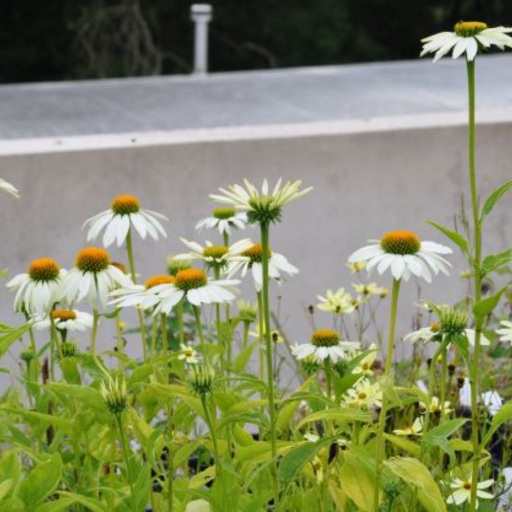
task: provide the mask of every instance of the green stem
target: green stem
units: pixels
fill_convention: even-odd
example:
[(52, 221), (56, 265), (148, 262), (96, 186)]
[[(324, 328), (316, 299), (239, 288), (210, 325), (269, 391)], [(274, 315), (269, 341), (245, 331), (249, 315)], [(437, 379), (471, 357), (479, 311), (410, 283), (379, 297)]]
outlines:
[(154, 359), (156, 355), (156, 346), (158, 330), (158, 316), (154, 315), (153, 318), (152, 330), (151, 339), (151, 345), (150, 360)]
[(174, 474), (174, 458), (173, 435), (172, 408), (172, 406), (168, 408), (167, 415), (167, 423), (168, 445), (168, 508), (168, 512), (174, 512), (173, 492)]
[(216, 426), (213, 420), (208, 403), (207, 402), (205, 394), (201, 394), (201, 400), (205, 416), (205, 421), (209, 429), (212, 440), (214, 452), (214, 462), (216, 470), (216, 476), (219, 480), (223, 487), (222, 471), (222, 467), (218, 445), (217, 434)]
[(248, 340), (250, 327), (250, 322), (244, 322), (243, 331), (243, 337), (242, 348), (244, 349), (246, 348), (248, 344)]
[(98, 313), (96, 309), (93, 309), (93, 324), (91, 332), (91, 356), (96, 359), (96, 343), (97, 337), (98, 323), (99, 317)]
[(125, 460), (126, 473), (130, 488), (131, 500), (133, 510), (135, 511), (135, 504), (134, 500), (135, 496), (129, 460), (129, 454), (125, 436), (123, 427), (122, 422), (121, 414), (116, 414), (115, 416), (117, 423), (120, 435), (121, 445), (122, 443), (123, 456)]
[(193, 305), (194, 316), (195, 316), (197, 330), (201, 345), (203, 352), (203, 356), (206, 362), (206, 346), (202, 328), (201, 317), (200, 308), (197, 306)]
[[(473, 263), (475, 294), (475, 303), (479, 302), (482, 296), (481, 269), (482, 236), (479, 215), (479, 210), (477, 190), (475, 160), (475, 60), (467, 62), (469, 124), (468, 128), (469, 148), (469, 171), (474, 234), (474, 250)], [(480, 449), (479, 442), (478, 386), (478, 377), (480, 350), (480, 341), (483, 324), (483, 318), (478, 316), (475, 320), (475, 338), (472, 369), (470, 373), (471, 383), (472, 442), (473, 446), (472, 471), (472, 483), (470, 505), (470, 512), (476, 512), (477, 495), (476, 495), (479, 470)]]
[[(116, 347), (118, 355), (122, 355), (123, 351), (123, 344), (122, 327), (122, 323), (120, 315), (120, 311), (118, 311), (115, 318), (116, 328)], [(119, 357), (119, 368), (121, 371), (124, 370), (124, 363), (121, 357)]]
[[(221, 351), (221, 362), (222, 372), (225, 378), (227, 376), (226, 349), (222, 335), (221, 309), (220, 303), (216, 303), (215, 306), (216, 323), (217, 337), (217, 343)], [(220, 280), (220, 269), (216, 265), (214, 268), (214, 275), (216, 280)]]
[[(376, 480), (374, 494), (374, 512), (379, 512), (380, 490), (383, 465), (383, 460), (385, 453), (385, 445), (384, 434), (387, 410), (387, 399), (385, 388), (382, 393), (382, 407), (380, 412), (377, 439), (375, 468), (376, 476)], [(392, 367), (396, 325), (398, 302), (400, 287), (400, 280), (393, 279), (390, 320), (388, 342), (384, 375), (385, 381), (390, 374)], [(388, 385), (387, 381), (385, 384)]]
[(176, 309), (176, 314), (178, 323), (179, 337), (179, 343), (181, 344), (185, 344), (184, 318), (184, 308), (183, 301), (181, 301), (177, 304)]
[[(136, 276), (133, 253), (133, 249), (131, 228), (130, 226), (126, 239), (126, 246), (127, 254), (131, 276), (132, 280), (135, 285), (136, 282)], [(137, 311), (141, 336), (143, 356), (144, 363), (147, 363), (147, 353), (146, 340), (145, 327), (143, 315), (142, 311), (137, 307)]]
[(264, 329), (266, 349), (267, 382), (268, 392), (268, 402), (270, 425), (271, 449), (271, 455), (274, 462), (272, 470), (272, 474), (274, 483), (274, 505), (277, 509), (279, 502), (279, 484), (277, 470), (277, 442), (276, 419), (274, 381), (273, 346), (271, 335), (270, 316), (269, 281), (269, 224), (261, 224), (262, 260), (262, 280), (263, 286), (262, 291), (264, 319)]
[(167, 317), (165, 313), (161, 313), (161, 324), (162, 346), (164, 362), (164, 368), (165, 382), (168, 383), (168, 350), (167, 327)]

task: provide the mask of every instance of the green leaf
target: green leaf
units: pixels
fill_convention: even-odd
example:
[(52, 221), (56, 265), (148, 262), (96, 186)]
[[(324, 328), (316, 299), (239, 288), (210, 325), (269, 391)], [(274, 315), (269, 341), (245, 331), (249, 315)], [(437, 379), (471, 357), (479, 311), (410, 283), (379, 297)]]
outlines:
[(345, 452), (344, 458), (345, 460), (339, 471), (340, 482), (342, 482), (341, 490), (352, 500), (361, 511), (370, 512), (374, 511), (374, 500), (376, 480), (374, 471), (367, 464), (363, 464), (360, 458), (349, 452)]
[(149, 501), (149, 493), (151, 484), (150, 469), (148, 465), (145, 465), (142, 469), (138, 475), (136, 480), (134, 484), (134, 491), (135, 511), (140, 512), (144, 512)]
[(512, 418), (512, 400), (503, 405), (494, 416), (491, 423), (489, 430), (486, 435), (482, 441), (481, 446), (484, 448), (491, 439), (493, 435), (500, 426), (504, 423)]
[(29, 323), (25, 325), (15, 329), (0, 337), (0, 358), (4, 356), (14, 342), (16, 342), (23, 334), (29, 330), (30, 326)]
[(474, 304), (473, 308), (473, 312), (476, 318), (482, 319), (491, 313), (495, 309), (499, 302), (503, 293), (508, 289), (507, 285), (494, 294)]
[(447, 228), (439, 224), (432, 221), (425, 221), (430, 225), (437, 229), (441, 232), (457, 245), (463, 252), (463, 253), (468, 254), (469, 251), (468, 244), (464, 237), (458, 233)]
[(318, 442), (314, 443), (307, 442), (304, 444), (286, 454), (281, 461), (279, 467), (279, 475), (283, 480), (288, 481), (292, 480), (302, 469), (307, 462), (312, 461), (318, 452), (324, 447), (331, 444), (335, 438), (321, 438)]
[(438, 447), (448, 454), (452, 458), (456, 455), (453, 448), (449, 443), (447, 439), (469, 420), (465, 418), (459, 418), (451, 420), (445, 422), (428, 431), (422, 438), (421, 445), (421, 449), (424, 454), (434, 447)]
[(391, 443), (413, 456), (418, 457), (420, 456), (420, 446), (415, 442), (405, 437), (388, 434), (384, 434), (384, 437)]
[(427, 512), (445, 512), (447, 511), (444, 499), (430, 472), (422, 463), (415, 459), (411, 458), (392, 457), (383, 463), (395, 474), (410, 486), (417, 489), (417, 495), (420, 502)]
[(507, 193), (510, 188), (512, 188), (512, 180), (510, 180), (493, 191), (484, 204), (479, 222), (483, 222), (486, 216), (490, 213), (497, 203), (502, 196)]
[(259, 342), (257, 342), (250, 344), (240, 351), (238, 355), (232, 365), (232, 368), (235, 373), (243, 373), (252, 355), (254, 349)]
[(34, 508), (42, 501), (55, 492), (62, 476), (62, 461), (59, 453), (55, 453), (48, 460), (37, 465), (28, 476), (20, 485), (19, 495), (29, 511)]
[(304, 424), (324, 420), (329, 420), (336, 421), (341, 423), (346, 422), (358, 421), (367, 423), (372, 421), (372, 416), (368, 413), (352, 410), (346, 410), (328, 409), (326, 410), (320, 411), (311, 414), (306, 417), (297, 425), (297, 429), (301, 428)]
[(489, 274), (499, 269), (510, 262), (512, 258), (512, 248), (495, 255), (490, 255), (485, 258), (482, 263), (481, 268), (482, 278)]
[(71, 498), (61, 498), (61, 499), (41, 504), (41, 505), (37, 507), (36, 512), (57, 512), (70, 510), (70, 506), (77, 502)]
[(61, 494), (60, 495), (74, 500), (74, 502), (84, 505), (88, 509), (92, 512), (109, 512), (109, 508), (100, 501), (96, 499), (69, 492), (62, 491), (58, 493)]

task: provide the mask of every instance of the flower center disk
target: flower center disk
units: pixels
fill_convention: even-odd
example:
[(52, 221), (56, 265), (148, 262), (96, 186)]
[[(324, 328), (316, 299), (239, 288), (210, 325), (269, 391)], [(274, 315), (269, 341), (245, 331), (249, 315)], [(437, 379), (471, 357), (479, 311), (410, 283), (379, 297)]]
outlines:
[(63, 320), (61, 321), (75, 320), (77, 317), (75, 311), (71, 310), (56, 310), (52, 311), (51, 315), (54, 320)]
[(110, 263), (110, 258), (108, 253), (105, 249), (99, 248), (94, 248), (86, 248), (80, 251), (76, 257), (76, 267), (83, 272), (92, 272), (97, 273), (106, 270)]
[(28, 273), (31, 279), (35, 281), (41, 281), (45, 282), (57, 280), (60, 272), (60, 266), (51, 258), (42, 258), (33, 261), (29, 266)]
[(381, 240), (381, 247), (386, 253), (401, 255), (410, 255), (415, 254), (421, 249), (421, 242), (419, 237), (415, 233), (408, 231), (394, 231), (385, 234)]
[(460, 22), (456, 24), (454, 28), (455, 32), (459, 36), (466, 37), (470, 37), (480, 33), (484, 30), (488, 28), (487, 24), (483, 22), (474, 21), (472, 22)]
[(111, 208), (114, 213), (120, 215), (126, 215), (139, 212), (140, 208), (140, 203), (139, 199), (134, 196), (130, 196), (118, 196), (112, 201)]
[(228, 252), (228, 248), (224, 246), (210, 246), (203, 249), (203, 255), (206, 257), (210, 257), (215, 259), (219, 259), (226, 255)]
[(150, 289), (156, 286), (162, 285), (165, 284), (172, 284), (175, 282), (175, 278), (171, 276), (167, 275), (158, 275), (150, 278), (145, 281), (144, 285), (146, 289)]
[(176, 287), (184, 291), (188, 290), (202, 287), (207, 284), (207, 278), (206, 274), (203, 270), (197, 269), (186, 269), (188, 270), (183, 270), (177, 273), (175, 280)]
[(311, 339), (311, 343), (317, 347), (332, 347), (338, 345), (340, 341), (340, 336), (336, 331), (328, 329), (319, 329), (314, 332)]
[[(252, 263), (262, 263), (262, 257), (263, 253), (262, 244), (258, 243), (249, 248), (241, 254), (243, 256), (248, 257)], [(268, 258), (273, 254), (270, 248), (268, 250)]]
[(213, 210), (213, 217), (214, 217), (220, 220), (225, 220), (231, 218), (235, 216), (235, 209), (231, 208), (217, 208)]

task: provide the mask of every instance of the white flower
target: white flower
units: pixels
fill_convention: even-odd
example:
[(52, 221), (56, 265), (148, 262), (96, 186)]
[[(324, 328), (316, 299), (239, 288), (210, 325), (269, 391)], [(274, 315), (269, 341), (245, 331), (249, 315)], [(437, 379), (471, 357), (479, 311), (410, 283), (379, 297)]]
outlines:
[(261, 211), (272, 213), (280, 209), (285, 205), (303, 196), (312, 190), (312, 187), (299, 191), (302, 182), (299, 180), (292, 182), (288, 181), (282, 186), (282, 180), (280, 177), (271, 193), (266, 178), (263, 182), (261, 192), (251, 183), (248, 180), (244, 179), (245, 188), (237, 184), (229, 186), (228, 190), (221, 188), (218, 190), (224, 195), (210, 195), (211, 198), (220, 203), (226, 204), (238, 209), (250, 212)]
[(152, 308), (161, 302), (158, 292), (162, 289), (163, 285), (172, 284), (175, 282), (175, 278), (168, 275), (156, 275), (146, 280), (143, 285), (131, 284), (129, 287), (116, 289), (110, 293), (110, 297), (114, 299), (109, 304), (119, 308), (137, 307), (144, 310)]
[(292, 353), (299, 361), (312, 356), (320, 363), (328, 359), (333, 363), (352, 355), (360, 348), (360, 342), (355, 342), (341, 341), (339, 334), (335, 331), (328, 329), (319, 329), (314, 332), (309, 343), (292, 346)]
[(317, 295), (320, 302), (317, 306), (318, 309), (322, 311), (331, 312), (338, 315), (353, 313), (355, 309), (353, 299), (350, 293), (346, 292), (344, 288), (342, 287), (335, 292), (329, 289), (326, 292), (325, 296)]
[(199, 230), (205, 229), (217, 229), (221, 235), (226, 234), (231, 236), (232, 229), (244, 230), (247, 224), (247, 216), (245, 212), (239, 212), (238, 214), (234, 208), (217, 208), (213, 210), (213, 214), (211, 217), (207, 217), (199, 221), (194, 229)]
[(0, 178), (0, 190), (14, 197), (19, 198), (19, 193), (18, 189), (11, 184), (4, 180)]
[(502, 328), (495, 330), (496, 334), (500, 335), (500, 341), (503, 342), (508, 342), (512, 343), (512, 322), (510, 321), (503, 320), (499, 322), (502, 327)]
[(166, 233), (159, 220), (168, 220), (166, 217), (153, 211), (142, 209), (140, 206), (140, 201), (135, 196), (118, 196), (113, 201), (110, 209), (100, 213), (86, 221), (83, 226), (88, 228), (87, 240), (91, 241), (96, 239), (101, 231), (105, 229), (103, 237), (103, 245), (106, 247), (110, 246), (115, 240), (120, 248), (125, 241), (131, 228), (134, 228), (143, 240), (149, 234), (153, 239), (158, 240), (159, 236), (167, 237)]
[(487, 49), (494, 45), (503, 51), (507, 47), (512, 48), (512, 38), (506, 34), (512, 33), (512, 28), (508, 28), (501, 26), (492, 28), (488, 28), (486, 24), (481, 22), (460, 22), (455, 25), (453, 32), (442, 32), (422, 39), (423, 46), (423, 50), (420, 56), (431, 54), (435, 54), (434, 62), (436, 62), (444, 56), (453, 50), (452, 54), (453, 60), (465, 54), (468, 61), (473, 61), (480, 49)]
[[(280, 344), (284, 343), (284, 339), (281, 335), (280, 331), (277, 329), (271, 329), (270, 334), (271, 334), (271, 338), (274, 343)], [(260, 331), (259, 326), (260, 325), (256, 324), (254, 330), (249, 331), (249, 336), (250, 336), (256, 339), (260, 339)], [(265, 328), (263, 325), (263, 332), (262, 339), (266, 338), (265, 337)]]
[(199, 362), (198, 355), (197, 351), (190, 345), (184, 344), (180, 344), (181, 353), (178, 357), (179, 360), (183, 360), (188, 364), (196, 364)]
[[(261, 291), (263, 285), (262, 244), (254, 244), (241, 253), (241, 255), (232, 257), (228, 268), (227, 275), (231, 277), (240, 271), (243, 278), (250, 269), (251, 270), (255, 286), (257, 291)], [(289, 263), (286, 257), (280, 254), (274, 252), (269, 249), (269, 278), (274, 280), (279, 283), (283, 282), (285, 274), (291, 277), (299, 272), (299, 269)]]
[[(93, 317), (91, 314), (74, 309), (60, 310), (55, 309), (50, 314), (53, 318), (56, 329), (72, 332), (85, 332), (93, 326)], [(44, 319), (38, 320), (34, 323), (34, 328), (37, 330), (43, 330), (51, 328), (51, 321), (49, 317)]]
[[(441, 406), (440, 400), (437, 396), (433, 396), (430, 402), (430, 407), (429, 409), (430, 413), (436, 414), (444, 413), (444, 415), (448, 415), (452, 412), (451, 405), (450, 401), (444, 401), (444, 407)], [(420, 402), (421, 407), (426, 411), (427, 407), (424, 402)]]
[(402, 338), (406, 342), (415, 343), (420, 342), (427, 343), (433, 339), (439, 332), (439, 328), (438, 324), (433, 324), (433, 326), (425, 327), (421, 328), (406, 335)]
[(125, 288), (129, 287), (133, 284), (130, 278), (119, 269), (111, 264), (109, 255), (107, 251), (101, 248), (94, 248), (90, 247), (82, 250), (77, 254), (75, 266), (65, 277), (62, 284), (62, 297), (70, 304), (81, 301), (85, 298), (93, 308), (99, 311), (103, 309), (107, 303), (109, 294), (115, 289), (124, 287)]
[(234, 289), (240, 282), (236, 280), (210, 280), (203, 270), (195, 269), (189, 269), (178, 272), (175, 278), (175, 283), (162, 285), (157, 293), (160, 301), (155, 310), (154, 314), (163, 313), (168, 314), (174, 306), (184, 299), (194, 306), (200, 306), (201, 304), (222, 303), (228, 303), (235, 299)]
[(501, 408), (503, 404), (503, 400), (497, 391), (488, 391), (484, 393), (481, 396), (483, 404), (487, 407), (489, 412), (491, 416), (494, 416)]
[(376, 283), (371, 283), (367, 284), (354, 284), (352, 285), (355, 290), (358, 294), (362, 295), (363, 298), (367, 298), (373, 295), (377, 295), (383, 298), (387, 296), (389, 292), (387, 288), (377, 286)]
[(408, 281), (412, 275), (423, 278), (430, 284), (433, 272), (436, 276), (441, 271), (448, 276), (450, 264), (439, 254), (449, 254), (453, 251), (445, 246), (430, 241), (422, 242), (416, 234), (408, 231), (394, 231), (384, 235), (381, 240), (368, 240), (371, 244), (356, 251), (349, 257), (349, 262), (355, 262), (363, 260), (367, 261), (367, 268), (369, 275), (375, 267), (381, 276), (386, 270), (390, 269), (394, 279)]
[(60, 298), (61, 283), (66, 273), (52, 258), (42, 258), (33, 261), (30, 265), (27, 273), (17, 275), (10, 281), (6, 285), (10, 291), (17, 290), (14, 302), (14, 310), (17, 312), (24, 312), (31, 316), (43, 317), (49, 314), (55, 303), (59, 302)]
[(180, 238), (181, 241), (189, 248), (191, 252), (174, 256), (174, 260), (202, 260), (207, 267), (214, 267), (226, 269), (229, 264), (253, 245), (251, 239), (244, 239), (237, 242), (228, 247), (224, 246), (214, 246), (211, 242), (207, 241), (204, 247), (195, 242)]
[(412, 425), (403, 429), (396, 429), (393, 431), (395, 435), (407, 437), (412, 436), (421, 436), (422, 434), (424, 419), (423, 417), (417, 417)]
[(374, 407), (382, 407), (382, 391), (378, 383), (371, 384), (368, 379), (362, 379), (352, 388), (347, 391), (347, 397), (345, 401), (348, 405), (355, 406), (366, 410)]
[[(447, 499), (447, 504), (461, 505), (466, 501), (470, 502), (471, 496), (471, 492), (473, 485), (471, 478), (461, 480), (457, 478), (453, 478), (450, 486), (453, 490), (449, 497)], [(484, 499), (492, 499), (495, 497), (490, 493), (482, 490), (487, 489), (493, 485), (494, 480), (490, 479), (477, 484), (477, 490), (476, 492), (477, 498)], [(478, 499), (475, 506), (478, 508)]]
[[(375, 361), (377, 357), (377, 345), (373, 343), (368, 347), (368, 352), (359, 362), (357, 366), (353, 371), (353, 373), (360, 374), (369, 375), (373, 375), (373, 366)], [(360, 354), (356, 354), (356, 358), (357, 356)]]

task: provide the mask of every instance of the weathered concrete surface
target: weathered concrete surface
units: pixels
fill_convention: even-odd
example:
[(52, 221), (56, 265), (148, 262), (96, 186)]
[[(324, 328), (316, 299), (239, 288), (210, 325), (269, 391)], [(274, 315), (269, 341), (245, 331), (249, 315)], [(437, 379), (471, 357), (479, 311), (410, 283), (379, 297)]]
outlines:
[[(305, 186), (313, 185), (316, 191), (284, 210), (284, 222), (272, 231), (272, 246), (300, 268), (302, 273), (273, 294), (282, 293), (282, 320), (294, 340), (300, 341), (309, 336), (310, 328), (303, 309), (328, 287), (349, 286), (355, 280), (343, 266), (347, 256), (369, 238), (374, 238), (391, 229), (413, 229), (426, 239), (444, 240), (422, 221), (429, 218), (450, 226), (459, 208), (461, 193), (467, 191), (464, 67), (461, 62), (428, 69), (436, 76), (423, 96), (410, 95), (416, 105), (409, 110), (399, 106), (411, 87), (406, 80), (421, 86), (418, 74), (425, 64), (391, 64), (388, 72), (386, 65), (327, 69), (324, 76), (339, 75), (355, 80), (351, 73), (364, 75), (375, 69), (374, 77), (384, 75), (390, 84), (395, 76), (396, 82), (380, 100), (377, 82), (372, 86), (373, 93), (358, 104), (364, 114), (342, 114), (342, 92), (329, 112), (327, 94), (322, 88), (322, 70), (297, 73), (297, 84), (315, 75), (319, 88), (316, 99), (311, 85), (308, 97), (324, 106), (323, 115), (296, 124), (295, 112), (284, 123), (281, 117), (258, 123), (258, 106), (248, 102), (240, 114), (240, 124), (261, 125), (242, 128), (190, 129), (196, 110), (191, 110), (188, 121), (184, 105), (181, 119), (190, 123), (176, 131), (166, 123), (167, 131), (65, 138), (67, 131), (58, 132), (60, 143), (56, 147), (50, 127), (44, 134), (40, 125), (23, 132), (25, 138), (43, 134), (49, 139), (0, 142), (0, 176), (21, 188), (21, 200), (0, 196), (3, 220), (0, 262), (13, 274), (24, 270), (32, 258), (55, 255), (64, 266), (72, 265), (74, 255), (85, 243), (85, 234), (79, 229), (84, 220), (107, 207), (114, 195), (132, 193), (139, 196), (145, 206), (168, 215), (168, 241), (136, 243), (135, 253), (142, 276), (162, 272), (166, 254), (184, 250), (177, 237), (204, 240), (192, 230), (197, 220), (207, 214), (212, 206), (208, 193), (246, 177), (259, 183), (265, 177), (303, 178)], [(492, 65), (492, 77), (479, 72), (479, 118), (477, 160), (482, 196), (511, 176), (512, 94), (502, 65), (511, 60), (493, 58), (480, 60), (479, 70)], [(512, 245), (512, 196), (505, 199), (489, 220), (485, 251), (501, 250)], [(428, 298), (445, 302), (456, 300), (464, 288), (456, 276), (465, 267), (456, 255), (453, 277), (436, 279), (434, 286), (421, 285), (421, 292)], [(419, 288), (412, 282), (404, 287), (400, 323), (401, 334), (408, 330)], [(11, 313), (11, 297), (5, 291), (0, 294), (1, 321), (16, 322)], [(142, 115), (126, 125), (132, 130), (150, 130), (163, 128)], [(330, 315), (318, 313), (316, 324), (330, 326)], [(78, 133), (89, 133), (66, 118), (58, 126), (74, 125)], [(101, 339), (102, 348), (113, 346), (108, 331)], [(169, 98), (173, 95), (172, 79), (163, 79)], [(344, 103), (354, 113), (353, 95), (347, 94)], [(258, 72), (252, 82), (274, 80)], [(212, 78), (213, 89), (219, 81), (229, 86), (227, 77)], [(99, 114), (97, 127), (115, 131), (112, 124), (103, 125)], [(1, 130), (5, 137), (17, 136), (5, 128), (3, 119)], [(390, 285), (390, 276), (374, 279), (384, 285)], [(113, 258), (123, 260), (123, 252), (113, 249)], [(129, 348), (137, 353), (138, 340), (134, 337)], [(178, 89), (190, 79), (175, 79)], [(452, 89), (444, 100), (443, 88)], [(69, 95), (70, 84), (61, 87)], [(227, 101), (218, 111), (230, 108)]]

